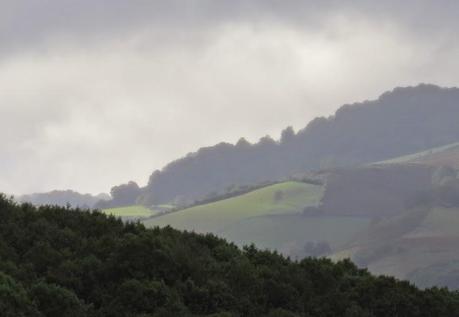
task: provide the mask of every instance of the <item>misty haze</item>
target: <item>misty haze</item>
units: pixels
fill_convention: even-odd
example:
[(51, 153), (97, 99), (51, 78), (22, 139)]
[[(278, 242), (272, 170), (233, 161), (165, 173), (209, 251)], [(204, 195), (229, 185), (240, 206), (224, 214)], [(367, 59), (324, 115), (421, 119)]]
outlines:
[(355, 317), (446, 317), (459, 316), (459, 58), (459, 3), (452, 0), (382, 1), (246, 1), (0, 0), (0, 253), (0, 315), (7, 317), (263, 317), (299, 317), (332, 316)]

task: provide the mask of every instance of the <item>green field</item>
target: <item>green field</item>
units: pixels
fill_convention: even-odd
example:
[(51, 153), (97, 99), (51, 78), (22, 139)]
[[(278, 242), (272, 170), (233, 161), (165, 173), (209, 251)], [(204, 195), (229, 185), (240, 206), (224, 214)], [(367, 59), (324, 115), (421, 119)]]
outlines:
[(252, 243), (261, 248), (274, 249), (286, 254), (299, 254), (306, 243), (312, 241), (327, 241), (332, 248), (338, 247), (352, 239), (355, 235), (368, 227), (370, 219), (363, 217), (315, 216), (307, 216), (300, 214), (305, 206), (313, 206), (318, 204), (323, 194), (323, 187), (299, 182), (286, 182), (262, 188), (243, 195), (208, 204), (197, 206), (150, 219), (143, 222), (148, 226), (161, 226), (170, 225), (175, 228), (203, 232), (212, 232), (239, 245), (246, 245)]
[(177, 229), (192, 230), (198, 232), (210, 232), (217, 233), (222, 231), (227, 227), (248, 218), (266, 215), (298, 213), (306, 206), (318, 205), (323, 194), (323, 190), (322, 186), (308, 184), (297, 182), (284, 182), (259, 189), (242, 195), (212, 203), (197, 206), (150, 219), (144, 221), (145, 225), (149, 227), (156, 226), (164, 226), (169, 225)]
[(142, 218), (151, 216), (155, 214), (155, 211), (153, 211), (143, 206), (139, 205), (134, 205), (136, 206), (119, 207), (115, 208), (111, 208), (102, 210), (102, 212), (106, 214), (124, 218)]

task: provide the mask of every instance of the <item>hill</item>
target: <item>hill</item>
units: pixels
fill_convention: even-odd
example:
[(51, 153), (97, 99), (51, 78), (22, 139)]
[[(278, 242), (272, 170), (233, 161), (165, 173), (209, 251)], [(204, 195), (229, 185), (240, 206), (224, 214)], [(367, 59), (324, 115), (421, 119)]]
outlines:
[(433, 166), (445, 166), (454, 168), (459, 169), (459, 143), (454, 143), (443, 146), (434, 148), (424, 151), (391, 159), (375, 163), (373, 163), (374, 165), (389, 164), (407, 164), (405, 163), (421, 164)]
[(54, 191), (43, 193), (37, 193), (19, 196), (17, 199), (20, 202), (26, 202), (31, 203), (35, 205), (56, 205), (64, 207), (68, 205), (73, 207), (88, 208), (92, 208), (100, 201), (105, 201), (110, 199), (110, 196), (107, 194), (100, 194), (96, 196), (89, 194), (81, 194), (77, 192), (70, 190), (54, 190)]
[(241, 246), (252, 242), (259, 247), (275, 250), (289, 256), (300, 259), (306, 256), (328, 256), (335, 260), (349, 257), (362, 267), (366, 267), (376, 274), (387, 274), (410, 280), (421, 286), (439, 285), (459, 289), (459, 275), (455, 273), (459, 267), (453, 263), (459, 263), (459, 231), (456, 225), (459, 221), (459, 183), (456, 170), (439, 166), (431, 166), (423, 164), (399, 163), (371, 165), (355, 168), (339, 168), (321, 172), (316, 176), (325, 180), (325, 186), (291, 182), (286, 182), (265, 187), (236, 197), (194, 207), (152, 218), (144, 222), (146, 226), (166, 226), (206, 233), (210, 232), (227, 239)]
[(203, 148), (169, 164), (160, 171), (154, 172), (139, 198), (139, 202), (148, 205), (171, 202), (177, 200), (190, 202), (202, 198), (211, 191), (223, 192), (228, 186), (250, 184), (281, 179), (293, 174), (317, 169), (344, 166), (356, 166), (418, 152), (459, 141), (459, 88), (446, 89), (431, 85), (420, 85), (415, 87), (397, 88), (382, 95), (376, 100), (342, 106), (337, 110), (334, 116), (313, 119), (303, 130), (295, 133), (290, 127), (283, 131), (279, 142), (265, 136), (257, 144), (251, 144), (242, 139), (236, 144), (221, 143), (211, 147)]
[(406, 209), (408, 204), (417, 197), (420, 193), (433, 191), (433, 185), (432, 180), (435, 169), (428, 166), (407, 164), (387, 164), (385, 165), (374, 165), (357, 168), (342, 168), (331, 171), (327, 177), (326, 188), (321, 204), (321, 211), (327, 214), (344, 216), (349, 215), (357, 216), (359, 215), (375, 217), (385, 217), (398, 214)]
[(175, 207), (171, 205), (166, 205), (152, 206), (155, 208), (147, 208), (141, 205), (130, 205), (132, 206), (117, 207), (111, 208), (101, 209), (101, 212), (105, 213), (106, 215), (110, 215), (121, 218), (124, 221), (135, 221), (140, 220), (165, 213), (175, 209)]
[(421, 286), (439, 285), (459, 289), (459, 247), (459, 232), (458, 228), (459, 218), (459, 181), (457, 177), (457, 171), (449, 167), (424, 164), (415, 164), (410, 160), (407, 164), (398, 159), (396, 164), (380, 164), (363, 168), (338, 171), (327, 180), (327, 187), (319, 210), (325, 214), (359, 215), (372, 217), (368, 227), (340, 246), (332, 250), (331, 255), (332, 259), (350, 258), (362, 267), (366, 267), (375, 274), (386, 274), (407, 279)]
[(459, 276), (458, 272), (459, 262), (459, 232), (457, 228), (459, 221), (459, 207), (447, 208), (435, 206), (431, 208), (422, 208), (415, 210), (406, 211), (397, 217), (386, 219), (379, 223), (374, 223), (357, 238), (332, 256), (332, 259), (351, 258), (361, 266), (365, 266), (371, 271), (378, 274), (385, 274), (411, 280), (421, 287), (426, 287), (434, 285), (439, 285), (455, 289), (459, 289)]
[(348, 241), (357, 233), (365, 229), (370, 221), (370, 217), (352, 217), (337, 215), (324, 216), (320, 215), (306, 215), (302, 213), (305, 208), (318, 206), (323, 196), (323, 186), (290, 181), (269, 186), (238, 196), (154, 217), (143, 222), (148, 227), (161, 226), (171, 226), (178, 229), (189, 230), (204, 233), (213, 233), (230, 240), (240, 246), (252, 243), (260, 247), (279, 251), (284, 254), (296, 257), (302, 257), (306, 255), (321, 255), (319, 254), (306, 254), (303, 249), (307, 243), (325, 242), (333, 248), (337, 247)]
[(155, 213), (154, 211), (147, 208), (143, 206), (138, 205), (134, 205), (132, 206), (103, 209), (102, 212), (108, 215), (112, 215), (116, 217), (120, 217), (124, 219), (136, 219), (148, 217), (154, 215)]
[(210, 232), (218, 233), (222, 231), (227, 227), (253, 217), (268, 215), (296, 213), (300, 212), (307, 206), (317, 205), (322, 197), (322, 186), (296, 182), (286, 182), (268, 186), (245, 194), (211, 203), (197, 206), (166, 214), (151, 219), (144, 222), (147, 226), (165, 226), (170, 225), (178, 229), (190, 230), (203, 233)]
[(145, 229), (141, 224), (125, 223), (101, 213), (55, 207), (36, 208), (30, 205), (17, 205), (0, 196), (0, 306), (4, 317), (105, 316), (117, 317), (134, 316), (172, 316), (176, 317), (199, 316), (227, 317), (236, 316), (300, 317), (313, 316), (439, 316), (459, 316), (459, 294), (442, 289), (420, 290), (406, 282), (387, 277), (376, 277), (346, 261), (335, 263), (325, 259), (307, 259), (295, 263), (277, 254), (248, 247), (242, 250), (214, 236), (181, 232), (168, 228)]

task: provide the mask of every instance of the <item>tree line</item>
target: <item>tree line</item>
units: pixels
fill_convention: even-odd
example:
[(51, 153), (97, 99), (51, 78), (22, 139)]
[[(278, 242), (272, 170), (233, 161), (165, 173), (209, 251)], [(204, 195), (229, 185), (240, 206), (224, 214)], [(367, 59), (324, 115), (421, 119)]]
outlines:
[(139, 223), (124, 223), (119, 219), (94, 211), (47, 206), (35, 207), (29, 204), (17, 204), (1, 195), (0, 200), (0, 310), (3, 317), (52, 317), (71, 316), (109, 317), (210, 316), (216, 317), (245, 316), (296, 317), (327, 316), (385, 316), (459, 316), (459, 293), (437, 288), (421, 290), (407, 282), (388, 277), (374, 276), (347, 260), (335, 263), (327, 259), (306, 258), (300, 261), (293, 261), (276, 253), (249, 246), (242, 249), (215, 236), (176, 231), (170, 227), (147, 229)]

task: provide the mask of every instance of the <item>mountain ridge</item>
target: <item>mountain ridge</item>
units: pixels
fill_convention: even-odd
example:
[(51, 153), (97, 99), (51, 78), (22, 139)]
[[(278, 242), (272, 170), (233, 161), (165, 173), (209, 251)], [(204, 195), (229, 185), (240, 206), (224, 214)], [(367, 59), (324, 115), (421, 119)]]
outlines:
[(261, 138), (258, 143), (251, 144), (242, 138), (235, 145), (223, 142), (211, 147), (204, 147), (168, 164), (161, 171), (157, 170), (150, 176), (148, 184), (142, 190), (139, 201), (146, 205), (182, 200), (189, 202), (200, 199), (211, 191), (221, 192), (231, 185), (243, 185), (282, 179), (296, 173), (330, 167), (353, 166), (388, 159), (459, 141), (459, 88), (443, 88), (434, 85), (422, 84), (417, 86), (399, 88), (383, 93), (378, 99), (345, 105), (339, 108), (333, 116), (315, 118), (304, 128), (295, 133), (291, 127), (284, 129), (278, 142), (268, 136)]

